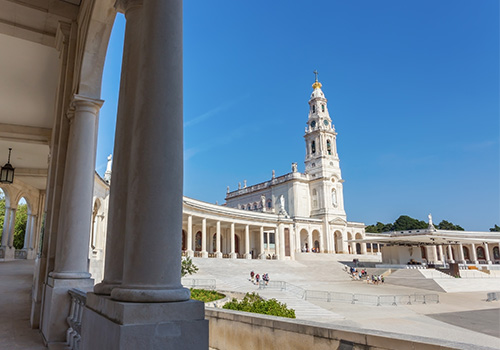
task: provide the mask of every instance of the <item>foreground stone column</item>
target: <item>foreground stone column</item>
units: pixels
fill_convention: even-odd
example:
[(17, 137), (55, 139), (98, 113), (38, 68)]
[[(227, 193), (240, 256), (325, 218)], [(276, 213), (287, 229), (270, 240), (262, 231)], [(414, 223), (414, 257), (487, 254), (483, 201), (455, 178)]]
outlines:
[(194, 255), (192, 247), (192, 215), (189, 215), (188, 217), (187, 228), (187, 246), (186, 255), (189, 257), (193, 257)]
[(440, 261), (444, 264), (446, 263), (446, 259), (444, 254), (443, 247), (442, 245), (439, 245), (438, 248), (440, 259)]
[[(314, 247), (313, 242), (312, 233), (310, 228), (309, 227), (307, 239), (308, 245), (308, 252), (312, 252), (312, 248)], [(281, 237), (281, 226), (280, 228), (280, 239)]]
[(231, 223), (230, 230), (230, 245), (231, 243), (230, 252), (230, 258), (235, 259), (237, 258), (237, 255), (235, 251), (235, 224), (233, 223)]
[[(138, 66), (138, 82), (134, 113), (134, 124), (129, 126), (132, 131), (131, 164), (135, 164), (129, 174), (129, 184), (127, 213), (128, 217), (125, 238), (123, 274), (122, 284), (112, 290), (110, 298), (89, 293), (82, 323), (83, 350), (95, 350), (208, 349), (208, 321), (204, 321), (204, 304), (189, 299), (189, 290), (181, 286), (181, 249), (183, 177), (182, 69), (182, 0), (145, 0), (142, 10), (143, 20), (141, 34), (141, 60)], [(138, 202), (142, 205), (133, 205)]]
[(448, 252), (449, 262), (453, 263), (455, 262), (454, 259), (452, 247), (453, 246), (449, 245), (446, 247), (448, 248)]
[(103, 101), (75, 95), (72, 103), (73, 111), (67, 114), (70, 121), (69, 135), (59, 216), (59, 232), (57, 240), (54, 270), (49, 273), (45, 289), (42, 322), (42, 334), (49, 348), (55, 344), (65, 342), (65, 334), (68, 327), (66, 322), (67, 312), (62, 312), (69, 308), (68, 289), (75, 288), (89, 291), (93, 286), (93, 281), (88, 270), (88, 259), (89, 235), (91, 224), (95, 160), (95, 151), (97, 116)]
[(104, 280), (93, 288), (95, 293), (109, 295), (114, 288), (122, 283), (123, 271), (125, 233), (128, 219), (127, 214), (129, 178), (129, 172), (136, 164), (131, 164), (131, 150), (132, 126), (134, 118), (135, 98), (137, 86), (138, 71), (137, 67), (140, 59), (142, 10), (142, 0), (132, 0), (128, 1), (117, 1), (116, 7), (125, 14), (126, 22), (119, 97), (116, 126), (113, 160), (113, 170), (110, 192), (106, 241)]

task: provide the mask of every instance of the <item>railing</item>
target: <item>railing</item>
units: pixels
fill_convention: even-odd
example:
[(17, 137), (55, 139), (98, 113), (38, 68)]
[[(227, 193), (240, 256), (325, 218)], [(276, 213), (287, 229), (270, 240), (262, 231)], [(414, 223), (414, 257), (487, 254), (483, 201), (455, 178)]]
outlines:
[(184, 287), (189, 288), (199, 288), (215, 290), (216, 288), (216, 280), (214, 279), (192, 279), (182, 278), (181, 282)]
[(424, 294), (402, 295), (377, 295), (346, 293), (312, 290), (306, 290), (298, 286), (282, 281), (270, 281), (266, 284), (261, 283), (258, 289), (278, 289), (282, 291), (287, 291), (304, 300), (316, 300), (330, 302), (342, 302), (354, 304), (362, 304), (382, 306), (383, 305), (410, 305), (413, 303), (423, 304), (432, 303), (439, 303), (439, 294)]
[(67, 318), (67, 322), (69, 327), (66, 333), (66, 343), (67, 341), (66, 349), (71, 350), (79, 350), (81, 342), (81, 323), (83, 312), (86, 302), (86, 292), (76, 289), (72, 289), (68, 291), (71, 298), (71, 307), (69, 316)]

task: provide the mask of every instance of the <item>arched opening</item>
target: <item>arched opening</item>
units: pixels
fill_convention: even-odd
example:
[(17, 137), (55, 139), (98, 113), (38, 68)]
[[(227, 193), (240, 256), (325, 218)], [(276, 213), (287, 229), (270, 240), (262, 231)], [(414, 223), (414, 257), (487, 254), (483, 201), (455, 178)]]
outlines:
[(300, 243), (301, 251), (303, 252), (307, 252), (309, 251), (308, 240), (308, 233), (306, 229), (302, 229), (300, 232)]
[(335, 243), (335, 253), (339, 254), (342, 253), (343, 253), (343, 244), (342, 233), (339, 231), (335, 231), (334, 235)]
[[(348, 254), (352, 254), (354, 253), (353, 244), (354, 243), (350, 242), (348, 244)], [(347, 236), (348, 241), (351, 241), (353, 238), (351, 233), (349, 232), (348, 231)]]
[[(217, 251), (217, 243), (216, 245), (217, 239), (217, 233), (214, 233), (213, 237), (212, 238), (212, 251), (215, 252)], [(223, 245), (222, 242), (222, 235), (221, 233), (220, 240), (220, 244), (221, 250)]]
[(469, 250), (468, 247), (463, 246), (463, 251), (464, 259), (466, 260), (470, 260)]
[(361, 254), (361, 245), (360, 243), (356, 243), (356, 254)]
[(315, 154), (316, 150), (316, 146), (315, 141), (312, 141), (311, 146), (311, 153), (314, 154)]
[(331, 149), (331, 144), (330, 140), (327, 140), (327, 151), (328, 155), (331, 155), (332, 154)]
[(478, 246), (476, 250), (477, 252), (477, 258), (480, 259), (484, 260), (486, 257), (484, 247), (480, 246)]
[(311, 250), (312, 252), (319, 253), (320, 251), (320, 234), (318, 230), (314, 230), (312, 234), (313, 246)]
[(187, 249), (186, 244), (186, 231), (184, 230), (182, 230), (182, 250), (185, 251)]
[(240, 253), (240, 239), (238, 235), (236, 233), (235, 236), (235, 253), (238, 254)]
[(16, 258), (26, 259), (26, 254), (19, 253), (19, 250), (25, 248), (25, 238), (28, 239), (27, 234), (28, 208), (28, 204), (25, 198), (23, 196), (18, 203), (16, 212), (15, 217), (15, 221), (13, 242), (13, 246), (16, 250)]
[(493, 250), (493, 254), (494, 260), (500, 260), (500, 251), (499, 247), (494, 247)]
[(202, 232), (200, 231), (198, 231), (195, 236), (195, 251), (201, 251), (202, 241)]
[(427, 259), (426, 248), (425, 246), (421, 246), (420, 248), (421, 252), (421, 255), (422, 259)]

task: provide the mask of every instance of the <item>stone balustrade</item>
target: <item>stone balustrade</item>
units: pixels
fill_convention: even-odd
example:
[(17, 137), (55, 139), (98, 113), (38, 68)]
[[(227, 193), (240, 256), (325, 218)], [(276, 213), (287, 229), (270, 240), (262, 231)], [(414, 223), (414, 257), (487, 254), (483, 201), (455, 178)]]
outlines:
[(83, 312), (86, 302), (86, 292), (76, 289), (72, 289), (68, 291), (71, 298), (71, 306), (69, 315), (67, 318), (67, 322), (69, 327), (66, 333), (66, 339), (67, 345), (66, 349), (71, 350), (79, 350), (81, 343), (81, 328), (82, 316)]

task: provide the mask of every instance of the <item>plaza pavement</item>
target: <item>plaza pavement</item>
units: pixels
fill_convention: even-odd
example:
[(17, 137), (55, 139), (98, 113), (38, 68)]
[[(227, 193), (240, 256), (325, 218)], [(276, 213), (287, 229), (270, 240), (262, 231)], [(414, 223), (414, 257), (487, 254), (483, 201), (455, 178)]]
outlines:
[[(198, 273), (187, 278), (208, 278), (216, 280), (218, 290), (245, 293), (254, 291), (266, 298), (276, 298), (296, 310), (297, 319), (342, 326), (356, 327), (361, 330), (366, 329), (441, 339), (455, 343), (464, 343), (463, 349), (500, 349), (500, 301), (486, 303), (486, 291), (445, 293), (412, 287), (386, 284), (374, 285), (359, 281), (353, 281), (344, 270), (343, 265), (330, 256), (322, 260), (315, 256), (313, 260), (303, 256), (296, 261), (210, 259), (194, 258), (193, 262), (199, 267)], [(315, 290), (380, 295), (439, 294), (440, 302), (436, 304), (388, 305), (382, 306), (311, 300), (304, 300), (287, 291), (271, 290), (261, 290), (249, 281), (249, 274), (252, 270), (258, 274), (269, 273), (271, 280), (284, 281), (308, 290)], [(498, 288), (500, 292), (500, 279), (498, 279)]]

